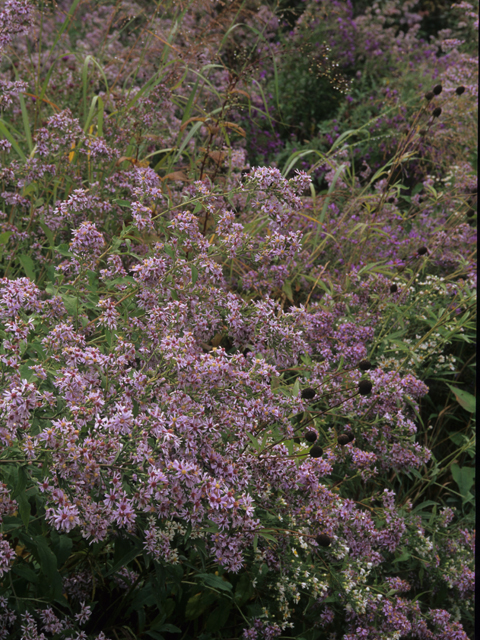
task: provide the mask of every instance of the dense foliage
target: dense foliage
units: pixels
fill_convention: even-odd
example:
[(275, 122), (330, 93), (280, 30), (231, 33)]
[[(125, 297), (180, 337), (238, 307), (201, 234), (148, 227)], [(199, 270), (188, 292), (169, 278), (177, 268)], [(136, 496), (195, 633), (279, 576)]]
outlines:
[(339, 0), (212, 2), (131, 0), (1, 0), (0, 5), (0, 271), (1, 394), (0, 405), (0, 638), (23, 639), (199, 639), (459, 640), (473, 638), (477, 131), (477, 4), (389, 0), (370, 3)]

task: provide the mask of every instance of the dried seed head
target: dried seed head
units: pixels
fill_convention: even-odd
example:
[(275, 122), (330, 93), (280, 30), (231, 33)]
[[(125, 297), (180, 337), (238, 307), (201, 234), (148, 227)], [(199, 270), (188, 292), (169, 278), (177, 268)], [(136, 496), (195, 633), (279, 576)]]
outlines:
[(388, 203), (392, 203), (395, 202), (395, 197), (391, 196), (393, 197), (389, 197), (387, 201)]
[(301, 391), (301, 395), (302, 399), (310, 400), (314, 398), (316, 395), (316, 391), (312, 388), (307, 388)]
[(473, 208), (469, 208), (467, 211), (466, 215), (470, 218), (474, 216), (476, 212)]
[(317, 439), (317, 435), (316, 432), (312, 431), (308, 431), (305, 435), (305, 440), (310, 443), (314, 443)]
[(460, 86), (456, 88), (455, 92), (457, 95), (461, 95), (465, 92), (465, 88), (464, 86)]
[(398, 290), (398, 286), (396, 284), (392, 284), (390, 287), (390, 292), (393, 293), (397, 292)]
[(322, 447), (318, 445), (314, 445), (310, 450), (310, 456), (313, 458), (319, 458), (323, 455), (323, 451)]
[(442, 90), (443, 89), (441, 84), (439, 84), (435, 86), (432, 91), (433, 91), (434, 95), (438, 96), (439, 95), (441, 94)]
[(428, 253), (428, 251), (427, 247), (423, 246), (417, 250), (418, 255), (424, 255)]
[(332, 541), (331, 539), (328, 535), (324, 534), (319, 534), (315, 539), (318, 545), (324, 547), (329, 547)]
[(433, 92), (428, 92), (425, 94), (425, 98), (427, 101), (431, 101), (434, 97), (434, 96)]
[(372, 384), (369, 380), (361, 380), (358, 386), (358, 390), (361, 395), (368, 395), (371, 393), (373, 385)]
[(442, 111), (441, 107), (436, 107), (432, 112), (432, 116), (436, 118), (440, 116), (442, 112)]
[(370, 361), (368, 360), (364, 360), (360, 361), (358, 366), (362, 371), (366, 371), (371, 369), (372, 367), (372, 365)]
[(347, 445), (350, 441), (350, 439), (348, 435), (346, 434), (342, 434), (338, 436), (337, 441), (339, 445), (343, 446)]
[(355, 440), (355, 435), (351, 432), (350, 432), (346, 434), (349, 439), (349, 442), (353, 442), (351, 441)]

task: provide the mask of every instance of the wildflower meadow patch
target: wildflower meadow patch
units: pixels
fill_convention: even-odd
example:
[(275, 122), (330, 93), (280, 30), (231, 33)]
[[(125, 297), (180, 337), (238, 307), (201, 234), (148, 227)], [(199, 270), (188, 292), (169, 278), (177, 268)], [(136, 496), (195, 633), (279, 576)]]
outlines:
[(474, 637), (475, 379), (477, 171), (478, 2), (322, 0), (234, 0), (230, 2), (194, 0), (0, 0), (0, 362), (0, 638), (24, 640), (270, 640), (274, 638), (305, 640), (466, 640)]

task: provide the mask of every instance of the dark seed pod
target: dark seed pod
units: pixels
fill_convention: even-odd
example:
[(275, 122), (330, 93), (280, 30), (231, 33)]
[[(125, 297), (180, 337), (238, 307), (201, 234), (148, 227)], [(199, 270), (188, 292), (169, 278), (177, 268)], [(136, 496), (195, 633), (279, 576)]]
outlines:
[(307, 388), (301, 391), (301, 395), (302, 399), (310, 400), (314, 398), (316, 394), (316, 391), (312, 388)]
[(317, 439), (317, 434), (313, 431), (309, 431), (305, 433), (305, 440), (310, 443), (314, 443)]
[(437, 118), (441, 115), (442, 111), (441, 107), (436, 107), (432, 112), (432, 116), (436, 118)]
[(395, 202), (395, 197), (391, 196), (393, 197), (389, 197), (387, 201), (388, 203), (392, 203)]
[(438, 96), (439, 95), (441, 94), (442, 90), (443, 89), (441, 84), (439, 84), (435, 86), (432, 91), (433, 91), (434, 95)]
[(372, 365), (370, 361), (368, 360), (364, 360), (360, 361), (358, 366), (362, 371), (366, 371), (371, 369), (372, 367)]
[(315, 539), (318, 545), (324, 547), (329, 547), (332, 541), (331, 539), (328, 535), (324, 534), (318, 534)]
[(351, 432), (350, 432), (346, 434), (349, 439), (349, 442), (353, 442), (351, 441), (355, 440), (355, 435)]
[(323, 451), (322, 447), (318, 445), (314, 445), (310, 450), (310, 456), (313, 458), (319, 458), (323, 455)]
[(371, 392), (373, 386), (371, 382), (368, 380), (362, 380), (359, 382), (358, 389), (360, 394), (363, 395), (369, 395)]
[(393, 293), (397, 292), (398, 290), (398, 286), (396, 284), (392, 284), (390, 287), (390, 292)]
[(346, 434), (342, 434), (338, 436), (337, 441), (339, 445), (343, 446), (347, 445), (350, 441), (349, 435)]
[(469, 208), (467, 211), (466, 215), (470, 218), (474, 216), (476, 212), (473, 208)]
[(427, 101), (431, 101), (434, 97), (434, 96), (433, 92), (428, 92), (425, 94), (425, 98)]
[(465, 91), (465, 87), (463, 86), (458, 86), (455, 91), (457, 95), (462, 95)]
[(428, 253), (428, 248), (423, 246), (419, 248), (417, 252), (419, 256), (420, 255), (424, 255)]

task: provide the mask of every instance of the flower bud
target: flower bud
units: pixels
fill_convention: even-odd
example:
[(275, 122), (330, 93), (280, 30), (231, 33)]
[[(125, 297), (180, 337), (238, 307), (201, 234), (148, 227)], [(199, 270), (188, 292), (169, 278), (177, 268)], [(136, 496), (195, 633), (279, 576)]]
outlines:
[(358, 389), (360, 394), (363, 395), (369, 395), (371, 392), (373, 386), (371, 381), (367, 380), (362, 380), (359, 382)]
[(318, 534), (315, 539), (318, 545), (324, 547), (329, 547), (332, 541), (331, 539), (328, 535), (324, 534)]
[(313, 458), (319, 458), (323, 455), (323, 451), (322, 447), (318, 445), (314, 445), (310, 450), (310, 456)]
[(372, 365), (370, 361), (365, 359), (365, 360), (360, 361), (358, 366), (362, 371), (366, 371), (371, 369), (372, 367)]

